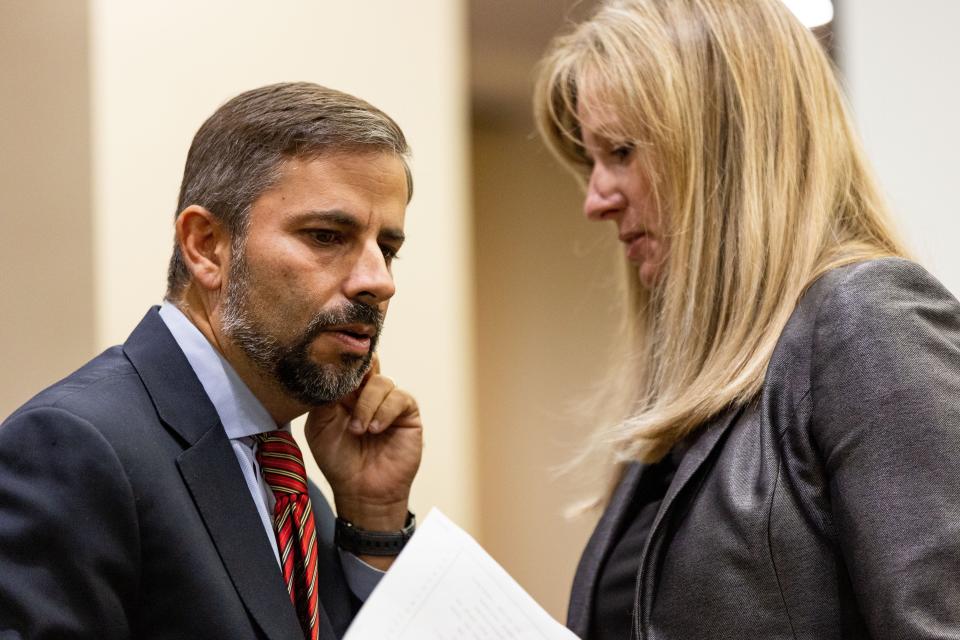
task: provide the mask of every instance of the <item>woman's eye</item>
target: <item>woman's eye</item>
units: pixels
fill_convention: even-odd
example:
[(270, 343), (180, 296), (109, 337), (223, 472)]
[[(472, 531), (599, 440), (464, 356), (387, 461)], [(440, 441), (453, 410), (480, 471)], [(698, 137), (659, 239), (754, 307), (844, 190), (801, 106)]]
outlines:
[(611, 155), (621, 161), (627, 160), (632, 154), (634, 150), (634, 144), (623, 144), (615, 146), (611, 149)]

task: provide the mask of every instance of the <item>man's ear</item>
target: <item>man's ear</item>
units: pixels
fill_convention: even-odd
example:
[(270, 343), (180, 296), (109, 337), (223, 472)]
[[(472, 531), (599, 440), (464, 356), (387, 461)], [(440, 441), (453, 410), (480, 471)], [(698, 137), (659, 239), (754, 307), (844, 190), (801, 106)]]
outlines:
[(191, 205), (179, 213), (175, 223), (176, 236), (184, 262), (194, 281), (203, 289), (209, 291), (217, 291), (224, 284), (228, 269), (231, 240), (230, 235), (219, 220), (208, 210), (198, 205)]

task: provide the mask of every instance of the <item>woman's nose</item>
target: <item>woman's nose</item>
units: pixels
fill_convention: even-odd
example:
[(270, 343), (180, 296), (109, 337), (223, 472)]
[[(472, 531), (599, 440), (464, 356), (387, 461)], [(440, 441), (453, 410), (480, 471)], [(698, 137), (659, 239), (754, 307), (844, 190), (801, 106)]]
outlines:
[(625, 208), (626, 200), (612, 176), (600, 167), (595, 166), (591, 174), (583, 207), (585, 216), (590, 220), (599, 221), (606, 220), (619, 213)]

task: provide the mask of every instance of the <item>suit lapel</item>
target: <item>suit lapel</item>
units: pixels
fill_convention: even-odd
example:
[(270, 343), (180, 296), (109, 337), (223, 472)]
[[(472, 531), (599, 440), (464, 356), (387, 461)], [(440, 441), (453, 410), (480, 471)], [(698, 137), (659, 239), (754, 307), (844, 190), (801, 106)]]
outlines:
[[(586, 637), (591, 624), (592, 602), (600, 567), (612, 548), (615, 534), (622, 529), (631, 504), (642, 481), (643, 475), (648, 466), (642, 463), (632, 463), (627, 469), (612, 498), (585, 549), (574, 579), (568, 613), (567, 626), (580, 637)], [(648, 567), (650, 558), (655, 556), (660, 551), (662, 540), (657, 539), (664, 520), (680, 493), (688, 484), (716, 447), (731, 424), (742, 409), (734, 407), (721, 414), (702, 429), (694, 443), (684, 456), (659, 507), (639, 564), (638, 582), (643, 581), (641, 592), (647, 600), (652, 596), (653, 575)], [(649, 611), (649, 601), (644, 603), (644, 610)]]
[(573, 583), (567, 618), (567, 626), (580, 637), (585, 637), (590, 627), (590, 616), (592, 612), (592, 599), (600, 567), (611, 549), (615, 533), (619, 531), (639, 486), (643, 473), (647, 466), (641, 463), (633, 463), (628, 466), (583, 553)]
[(663, 530), (664, 524), (680, 493), (684, 490), (720, 443), (737, 416), (743, 411), (743, 407), (736, 406), (726, 410), (702, 428), (690, 448), (684, 455), (675, 475), (661, 503), (651, 528), (650, 533), (642, 555), (638, 573), (637, 588), (639, 608), (634, 612), (636, 617), (635, 624), (641, 630), (645, 628), (653, 598), (657, 564), (653, 560), (661, 555), (664, 542)]
[(252, 617), (267, 637), (276, 640), (286, 640), (303, 635), (285, 587), (281, 573), (232, 448), (214, 408), (185, 357), (156, 310), (152, 308), (124, 344), (124, 352), (137, 370), (154, 403), (160, 419), (181, 439), (184, 449), (177, 459), (179, 470), (238, 594)]
[(178, 457), (179, 468), (220, 556), (237, 591), (251, 615), (268, 637), (278, 640), (303, 636), (279, 568), (228, 439), (219, 423)]

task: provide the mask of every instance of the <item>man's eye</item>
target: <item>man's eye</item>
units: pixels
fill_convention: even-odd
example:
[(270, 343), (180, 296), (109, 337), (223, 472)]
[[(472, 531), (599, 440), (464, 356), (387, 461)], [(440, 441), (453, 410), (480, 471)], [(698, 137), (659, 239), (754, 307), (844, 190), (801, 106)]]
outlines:
[(341, 241), (341, 235), (338, 231), (319, 229), (308, 230), (308, 232), (311, 238), (318, 244), (325, 246), (337, 244)]
[(393, 247), (385, 245), (381, 245), (381, 250), (384, 257), (388, 262), (399, 258), (398, 254), (399, 250)]

